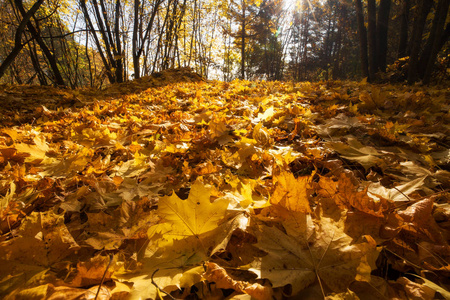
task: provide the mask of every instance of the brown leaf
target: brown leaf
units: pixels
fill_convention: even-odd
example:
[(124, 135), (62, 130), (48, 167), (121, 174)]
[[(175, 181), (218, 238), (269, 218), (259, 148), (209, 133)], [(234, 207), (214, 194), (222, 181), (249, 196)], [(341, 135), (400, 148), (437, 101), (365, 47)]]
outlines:
[(251, 284), (247, 282), (243, 281), (239, 281), (234, 279), (229, 276), (225, 269), (214, 263), (210, 262), (206, 263), (207, 270), (202, 276), (207, 280), (216, 284), (218, 288), (227, 289), (233, 289), (238, 292), (247, 294), (257, 299), (263, 300), (267, 300), (272, 299), (273, 292), (271, 288), (266, 286), (263, 286), (257, 283)]
[(77, 265), (77, 270), (78, 272), (75, 277), (70, 284), (73, 287), (84, 287), (102, 283), (101, 282), (105, 273), (105, 281), (110, 280), (112, 272), (106, 269), (109, 265), (110, 257), (98, 255), (85, 262), (79, 262)]
[(356, 209), (362, 212), (373, 215), (377, 217), (383, 217), (385, 213), (391, 206), (390, 202), (384, 198), (376, 199), (369, 197), (367, 193), (367, 188), (363, 190), (359, 191), (357, 186), (354, 185), (350, 177), (346, 176), (345, 172), (341, 174), (336, 182), (330, 177), (320, 177), (318, 194), (323, 197), (328, 198), (332, 198), (340, 208)]
[(410, 206), (405, 210), (398, 213), (405, 221), (412, 222), (417, 225), (420, 226), (427, 224), (431, 217), (431, 213), (433, 208), (434, 197), (429, 197), (417, 202)]
[(414, 300), (430, 300), (434, 299), (435, 293), (435, 291), (428, 287), (424, 285), (413, 282), (408, 279), (404, 277), (399, 277), (401, 278), (397, 279), (397, 283), (402, 284), (407, 294), (409, 299)]

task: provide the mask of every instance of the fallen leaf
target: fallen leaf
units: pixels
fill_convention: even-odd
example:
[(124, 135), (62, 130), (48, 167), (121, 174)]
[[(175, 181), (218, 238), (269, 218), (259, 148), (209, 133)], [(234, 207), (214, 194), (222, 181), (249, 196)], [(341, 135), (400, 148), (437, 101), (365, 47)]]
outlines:
[(290, 210), (294, 211), (308, 213), (312, 211), (309, 204), (308, 188), (309, 190), (309, 183), (311, 179), (309, 176), (305, 176), (296, 178), (294, 176), (291, 172), (282, 171), (280, 174), (274, 177), (275, 190), (270, 199), (270, 203), (280, 205)]
[(374, 148), (369, 146), (364, 145), (354, 138), (348, 138), (347, 143), (339, 142), (327, 142), (326, 145), (341, 154), (341, 157), (351, 160), (357, 161), (359, 163), (367, 170), (371, 167), (376, 166), (382, 167), (385, 164), (381, 158), (384, 155), (378, 151)]
[(255, 262), (250, 270), (258, 274), (258, 278), (266, 278), (270, 280), (274, 287), (282, 287), (289, 284), (292, 286), (292, 295), (296, 295), (302, 290), (317, 281), (322, 285), (326, 286), (335, 292), (344, 292), (350, 283), (355, 280), (362, 269), (361, 265), (366, 265), (368, 270), (374, 267), (376, 258), (378, 254), (375, 243), (367, 242), (356, 244), (351, 243), (352, 239), (343, 232), (343, 226), (325, 217), (321, 217), (319, 222), (314, 225), (315, 229), (313, 235), (303, 242), (292, 236), (284, 233), (277, 228), (259, 224), (255, 232), (258, 242), (256, 246), (268, 254)]
[(251, 284), (247, 282), (235, 280), (228, 275), (225, 269), (216, 264), (211, 262), (206, 262), (206, 272), (202, 274), (202, 277), (210, 282), (214, 282), (218, 288), (227, 289), (233, 289), (238, 292), (247, 294), (255, 298), (255, 299), (266, 300), (272, 299), (273, 293), (271, 287), (263, 286), (257, 283)]

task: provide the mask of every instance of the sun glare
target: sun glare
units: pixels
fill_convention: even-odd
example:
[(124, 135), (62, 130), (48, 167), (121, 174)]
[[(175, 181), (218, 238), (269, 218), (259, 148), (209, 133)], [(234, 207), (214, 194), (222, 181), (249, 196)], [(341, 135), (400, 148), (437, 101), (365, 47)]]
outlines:
[(284, 0), (284, 7), (289, 10), (297, 10), (299, 6), (299, 5), (302, 0)]

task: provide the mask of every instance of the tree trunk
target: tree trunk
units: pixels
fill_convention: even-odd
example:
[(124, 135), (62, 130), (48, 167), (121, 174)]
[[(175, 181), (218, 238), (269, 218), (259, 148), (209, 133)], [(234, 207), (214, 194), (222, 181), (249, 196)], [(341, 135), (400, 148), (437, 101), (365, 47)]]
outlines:
[(241, 34), (241, 79), (245, 79), (245, 47), (246, 27), (246, 11), (245, 0), (242, 0), (242, 16), (241, 27), (242, 25)]
[[(99, 26), (99, 31), (103, 41), (106, 54), (108, 61), (108, 68), (111, 73), (110, 77), (112, 78), (111, 84), (117, 81), (115, 74), (112, 74), (111, 69), (116, 68), (116, 63), (114, 57), (113, 50), (114, 44), (112, 43), (112, 39), (108, 21), (106, 11), (103, 0), (100, 0), (100, 6), (97, 0), (92, 0), (96, 19)], [(102, 13), (100, 13), (99, 6), (103, 7), (102, 8)], [(87, 0), (81, 0), (82, 2)], [(93, 26), (92, 29), (93, 31)]]
[(124, 80), (124, 72), (123, 55), (121, 46), (120, 29), (120, 0), (116, 0), (115, 9), (115, 21), (114, 30), (115, 46), (113, 50), (115, 50), (114, 57), (116, 68), (115, 76), (118, 83), (122, 83)]
[(376, 42), (377, 44), (376, 35), (376, 0), (368, 0), (368, 36), (369, 58), (369, 80), (372, 81), (375, 77), (376, 72), (378, 71), (377, 57), (377, 53)]
[(139, 9), (140, 7), (140, 1), (138, 0), (134, 0), (134, 22), (133, 26), (132, 43), (132, 56), (134, 72), (134, 78), (136, 79), (140, 78), (140, 62), (139, 64), (140, 56), (137, 49), (138, 39), (138, 32), (140, 37), (142, 34), (142, 32), (139, 32), (140, 30), (141, 29), (139, 25), (141, 24), (140, 19)]
[(408, 34), (409, 16), (410, 4), (410, 0), (403, 0), (403, 3), (401, 17), (400, 34), (399, 39), (398, 58), (402, 58), (407, 56), (407, 50)]
[(440, 39), (439, 49), (443, 49), (441, 48), (447, 43), (450, 38), (450, 23), (448, 23)]
[(430, 81), (432, 71), (434, 68), (435, 61), (438, 54), (440, 50), (441, 40), (441, 36), (443, 35), (444, 29), (447, 13), (449, 8), (450, 0), (440, 0), (438, 3), (429, 38), (430, 44), (432, 44), (430, 53), (428, 57), (423, 59), (428, 61), (425, 67), (425, 71), (423, 77), (423, 83), (427, 85)]
[[(30, 19), (36, 12), (42, 4), (44, 0), (37, 0), (37, 1), (23, 17), (15, 33), (15, 37), (14, 46), (12, 50), (4, 60), (0, 66), (0, 79), (4, 74), (5, 72), (11, 64), (15, 59), (25, 45), (22, 42), (22, 37), (26, 26)], [(21, 4), (20, 0), (15, 1)]]
[(360, 50), (361, 68), (363, 77), (369, 77), (368, 63), (367, 42), (367, 36), (366, 29), (364, 23), (364, 16), (363, 11), (362, 4), (361, 0), (355, 0), (356, 10), (357, 15), (358, 33), (360, 46)]
[(378, 9), (377, 30), (377, 46), (378, 58), (377, 56), (378, 69), (383, 72), (385, 72), (387, 63), (386, 60), (387, 60), (388, 38), (388, 27), (390, 10), (391, 4), (391, 0), (380, 0), (379, 11)]
[(110, 83), (114, 83), (115, 81), (115, 77), (114, 77), (111, 69), (111, 65), (109, 64), (104, 52), (102, 48), (102, 46), (93, 25), (91, 18), (91, 14), (88, 12), (86, 4), (86, 0), (80, 0), (79, 2), (86, 21), (93, 37), (97, 48), (97, 50), (101, 58), (103, 64), (106, 70), (106, 74)]
[(39, 84), (44, 86), (47, 85), (47, 81), (44, 73), (39, 63), (38, 58), (36, 46), (34, 43), (30, 43), (28, 46), (29, 50), (29, 56), (31, 60), (34, 70), (35, 68), (36, 75), (39, 81)]
[[(57, 85), (62, 86), (66, 86), (65, 82), (63, 78), (59, 69), (55, 55), (52, 53), (43, 40), (38, 30), (31, 22), (27, 22), (27, 26), (32, 36), (36, 41), (47, 59), (54, 76), (54, 81)], [(23, 17), (26, 13), (22, 3), (18, 8)], [(18, 2), (22, 1), (15, 1)]]
[(433, 4), (433, 1), (427, 0), (420, 0), (416, 7), (416, 13), (414, 21), (413, 30), (410, 45), (411, 52), (410, 55), (408, 71), (408, 84), (412, 84), (417, 81), (418, 77), (418, 68), (419, 54), (422, 42), (422, 36), (424, 29), (426, 21), (427, 16)]

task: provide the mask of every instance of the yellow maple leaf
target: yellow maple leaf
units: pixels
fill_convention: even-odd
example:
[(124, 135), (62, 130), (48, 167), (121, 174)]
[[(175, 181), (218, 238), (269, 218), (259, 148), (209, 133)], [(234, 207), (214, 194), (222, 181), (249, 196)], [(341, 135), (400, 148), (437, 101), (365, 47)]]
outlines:
[(160, 248), (153, 254), (142, 258), (140, 267), (136, 271), (126, 270), (119, 270), (113, 274), (113, 278), (133, 282), (133, 287), (131, 291), (131, 299), (156, 299), (160, 289), (169, 292), (182, 288), (188, 288), (201, 280), (201, 275), (204, 271), (204, 267), (200, 263), (208, 258), (206, 254), (199, 246), (199, 240), (192, 236), (188, 238), (174, 241), (173, 245), (166, 247)]
[(27, 269), (32, 266), (49, 267), (61, 261), (71, 255), (80, 248), (72, 236), (64, 223), (64, 215), (58, 215), (51, 211), (47, 212), (33, 212), (23, 220), (17, 231), (16, 235), (13, 239), (0, 243), (0, 263), (3, 267), (0, 271), (0, 282), (5, 278), (12, 275), (19, 275), (15, 273), (21, 268), (17, 268), (18, 265), (28, 265)]
[(45, 138), (37, 136), (33, 139), (34, 145), (27, 144), (23, 143), (19, 143), (15, 145), (16, 150), (19, 152), (29, 154), (29, 155), (30, 156), (25, 159), (26, 162), (34, 163), (38, 163), (42, 161), (45, 157), (46, 156), (46, 152), (50, 149), (47, 144), (45, 140)]
[(278, 204), (290, 210), (307, 213), (311, 212), (308, 199), (308, 193), (307, 191), (310, 178), (309, 176), (304, 176), (296, 178), (294, 176), (291, 172), (283, 171), (279, 175), (274, 178), (274, 180), (276, 183), (276, 187), (274, 192), (270, 200), (271, 204)]
[(266, 110), (265, 111), (263, 114), (261, 113), (258, 114), (258, 118), (263, 121), (267, 121), (271, 119), (275, 113), (273, 105)]
[(267, 129), (263, 127), (262, 123), (258, 123), (254, 128), (253, 133), (253, 139), (257, 141), (257, 143), (263, 146), (268, 146), (272, 144), (274, 142), (273, 141), (270, 136), (270, 134)]
[(174, 193), (170, 196), (161, 197), (158, 204), (158, 214), (162, 217), (163, 222), (152, 227), (149, 231), (149, 236), (153, 236), (156, 233), (160, 233), (169, 241), (182, 239), (191, 236), (195, 236), (198, 238), (201, 234), (206, 233), (217, 228), (220, 223), (224, 218), (228, 206), (229, 200), (223, 198), (219, 199), (212, 203), (210, 200), (211, 191), (211, 187), (206, 186), (197, 180), (192, 186), (187, 200), (182, 200)]

